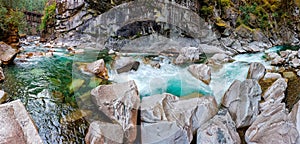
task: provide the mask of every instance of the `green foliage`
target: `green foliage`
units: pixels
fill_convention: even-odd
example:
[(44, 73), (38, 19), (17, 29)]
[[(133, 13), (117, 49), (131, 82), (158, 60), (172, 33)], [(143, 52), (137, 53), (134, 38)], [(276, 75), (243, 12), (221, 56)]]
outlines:
[(46, 26), (47, 26), (47, 22), (52, 19), (54, 18), (55, 14), (56, 7), (56, 3), (52, 3), (54, 4), (45, 7), (44, 12), (44, 17), (43, 15), (40, 27), (40, 30), (45, 30)]
[(213, 8), (215, 7), (211, 6), (202, 6), (202, 8), (200, 10), (200, 14), (204, 16), (209, 16), (213, 14)]
[(231, 4), (230, 0), (220, 0), (221, 4), (221, 5), (224, 9), (225, 6), (225, 8), (230, 6), (230, 2)]

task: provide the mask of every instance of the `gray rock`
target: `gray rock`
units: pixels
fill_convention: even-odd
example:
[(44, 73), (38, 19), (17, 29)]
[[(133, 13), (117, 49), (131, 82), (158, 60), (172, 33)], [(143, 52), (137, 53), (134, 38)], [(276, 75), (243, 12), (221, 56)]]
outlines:
[(204, 97), (188, 99), (186, 100), (180, 100), (176, 102), (170, 103), (170, 105), (165, 105), (165, 113), (168, 120), (169, 121), (176, 121), (178, 126), (187, 130), (190, 143), (192, 141), (193, 135), (200, 126), (217, 114), (218, 108), (215, 98), (210, 96), (204, 96)]
[(221, 38), (220, 42), (222, 42), (220, 43), (227, 47), (231, 47), (235, 40), (230, 38), (231, 37), (227, 37), (225, 38)]
[(125, 142), (123, 142), (124, 134), (123, 130), (121, 126), (117, 124), (108, 123), (97, 121), (95, 121), (90, 124), (90, 125), (87, 133), (85, 138), (85, 142), (88, 144), (98, 144), (102, 143), (113, 144), (121, 144)]
[(0, 91), (0, 104), (4, 103), (8, 98), (8, 94), (5, 92), (1, 90)]
[(266, 101), (260, 104), (261, 110), (267, 109), (269, 104), (272, 103), (282, 103), (280, 102), (284, 99), (285, 95), (284, 93), (287, 87), (287, 83), (284, 78), (279, 78), (267, 89), (263, 95), (264, 101)]
[(199, 46), (202, 52), (204, 52), (204, 54), (208, 55), (212, 55), (218, 53), (225, 53), (225, 51), (220, 47), (210, 45), (204, 44), (200, 44)]
[(195, 47), (185, 47), (180, 50), (180, 54), (179, 55), (175, 61), (175, 64), (180, 64), (191, 61), (192, 62), (199, 60), (200, 56), (199, 58), (200, 53), (200, 49)]
[(177, 125), (187, 131), (188, 135), (189, 143), (193, 139), (193, 135), (200, 126), (207, 121), (213, 117), (218, 111), (218, 107), (214, 97), (206, 96), (198, 98), (184, 99), (180, 99), (170, 94), (164, 94), (160, 95), (156, 95), (144, 98), (141, 104), (141, 118), (143, 122), (150, 123), (162, 121), (167, 121), (171, 122), (175, 121)]
[(275, 80), (283, 77), (278, 73), (271, 73), (267, 72), (264, 77), (263, 80)]
[(116, 69), (118, 73), (129, 72), (131, 70), (136, 70), (134, 71), (138, 70), (140, 63), (141, 62), (136, 61), (131, 57), (121, 57), (115, 61), (114, 65), (114, 69)]
[(4, 43), (5, 42), (0, 42), (0, 60), (1, 60), (3, 64), (9, 64), (14, 59), (18, 52), (18, 50), (14, 49), (10, 46)]
[(109, 85), (102, 85), (97, 87), (91, 91), (92, 98), (94, 103), (97, 105), (98, 109), (108, 116), (111, 119), (118, 122), (122, 127), (125, 132), (125, 138), (129, 141), (127, 142), (132, 142), (136, 139), (136, 134), (137, 114), (140, 102), (140, 98), (138, 92), (137, 87), (134, 81), (130, 81), (128, 82)]
[(222, 53), (216, 53), (218, 54), (214, 54), (211, 58), (208, 59), (208, 63), (210, 64), (214, 64), (221, 65), (221, 64), (234, 61), (234, 59), (230, 56), (226, 55), (228, 54)]
[(255, 79), (259, 81), (260, 79), (264, 77), (266, 70), (263, 64), (256, 62), (254, 62), (250, 64), (250, 69), (249, 67), (247, 78), (250, 79)]
[(297, 68), (300, 66), (300, 60), (298, 58), (294, 58), (294, 60), (293, 58), (291, 62), (292, 66), (292, 67)]
[(271, 52), (267, 54), (267, 58), (268, 60), (272, 60), (279, 56), (276, 52)]
[(297, 74), (300, 78), (300, 69), (297, 73)]
[(211, 71), (210, 67), (204, 64), (192, 64), (194, 65), (190, 65), (188, 68), (188, 70), (193, 76), (202, 81), (206, 84), (208, 85), (210, 83), (211, 79)]
[(277, 56), (271, 61), (271, 65), (282, 65), (285, 61), (285, 59), (280, 57), (281, 56)]
[(0, 105), (0, 113), (1, 113), (0, 117), (1, 121), (0, 126), (1, 127), (0, 134), (0, 139), (1, 143), (18, 143), (39, 144), (43, 144), (42, 140), (39, 135), (34, 123), (20, 100), (17, 100), (12, 102)]
[(197, 144), (226, 144), (224, 143), (231, 144), (239, 144), (241, 143), (239, 135), (236, 129), (235, 124), (227, 110), (221, 109), (216, 116), (215, 116), (210, 120), (201, 126), (197, 131)]
[[(293, 106), (292, 110), (289, 115), (289, 119), (294, 123), (298, 132), (299, 135), (300, 133), (300, 101), (299, 101)], [(298, 137), (296, 143), (300, 143), (300, 137)]]
[(248, 79), (242, 82), (241, 82), (237, 80), (232, 83), (232, 84), (225, 94), (222, 100), (222, 105), (229, 110), (229, 112), (233, 120), (235, 121), (237, 128), (248, 126), (252, 124), (259, 112), (258, 108), (258, 104), (261, 99), (261, 92), (262, 94), (261, 88), (256, 79)]
[(245, 53), (246, 52), (242, 47), (241, 43), (237, 40), (232, 44), (231, 48), (232, 48), (238, 52), (239, 53)]
[(300, 57), (300, 49), (299, 48), (297, 55), (299, 59)]
[(92, 73), (94, 74), (98, 74), (104, 71), (105, 71), (105, 63), (103, 59), (99, 59), (101, 60), (98, 60), (94, 62), (87, 64), (87, 70)]
[(106, 66), (105, 68), (105, 63), (103, 59), (101, 59), (94, 62), (90, 63), (89, 62), (86, 66), (86, 71), (85, 69), (83, 70), (93, 74), (101, 78), (108, 79), (108, 72)]
[(118, 69), (117, 68), (117, 72), (118, 74), (131, 71), (132, 70), (137, 71), (139, 67), (140, 63), (141, 62), (135, 61), (131, 63), (129, 63), (126, 65)]
[(288, 58), (289, 54), (291, 54), (292, 51), (291, 50), (287, 50), (285, 51), (280, 51), (280, 56), (283, 58)]
[(189, 141), (187, 131), (182, 128), (180, 128), (175, 122), (161, 121), (163, 122), (153, 123), (142, 123), (141, 127), (142, 139), (142, 143), (149, 144), (186, 144), (191, 142)]
[(0, 82), (6, 79), (5, 78), (5, 77), (2, 67), (0, 67)]
[(171, 102), (178, 101), (180, 99), (176, 96), (169, 94), (165, 93), (167, 94), (154, 95), (154, 96), (145, 97), (142, 99), (141, 108), (141, 120), (148, 123), (152, 123), (160, 121), (167, 121), (166, 113), (165, 112), (164, 105), (166, 104), (170, 105)]
[(294, 123), (291, 122), (288, 117), (288, 112), (285, 107), (285, 103), (273, 103), (275, 104), (270, 104), (267, 109), (263, 110), (257, 117), (253, 123), (247, 130), (245, 134), (245, 141), (248, 143), (259, 144), (263, 144), (267, 143), (271, 144), (276, 143), (281, 144), (285, 144), (289, 143), (290, 144), (295, 143), (298, 136), (298, 133)]

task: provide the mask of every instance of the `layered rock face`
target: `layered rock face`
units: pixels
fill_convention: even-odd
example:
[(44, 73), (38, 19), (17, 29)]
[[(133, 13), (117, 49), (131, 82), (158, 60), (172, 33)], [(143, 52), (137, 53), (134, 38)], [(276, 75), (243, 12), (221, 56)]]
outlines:
[[(180, 129), (184, 130), (187, 135), (187, 141), (191, 142), (193, 138), (193, 134), (195, 134), (198, 128), (203, 124), (210, 119), (217, 113), (218, 109), (217, 104), (214, 98), (209, 96), (197, 98), (193, 98), (185, 100), (181, 100), (175, 96), (168, 94), (164, 94), (160, 95), (157, 95), (143, 98), (141, 105), (141, 119), (144, 123), (148, 123), (149, 129), (151, 128), (151, 125), (160, 125), (159, 122), (164, 121), (175, 122)], [(155, 137), (153, 137), (152, 142), (155, 142)], [(150, 142), (148, 138), (146, 140)], [(182, 130), (177, 129), (180, 131)]]
[(222, 105), (227, 108), (229, 112), (236, 124), (237, 128), (239, 128), (251, 125), (256, 118), (259, 113), (259, 102), (261, 99), (261, 92), (262, 94), (261, 88), (256, 79), (248, 79), (242, 82), (241, 82), (237, 80), (233, 82), (233, 83), (227, 91), (224, 96), (222, 101)]
[(223, 109), (221, 109), (216, 116), (215, 116), (210, 120), (204, 124), (198, 129), (197, 134), (197, 143), (200, 144), (212, 143), (217, 144), (221, 144), (225, 143), (232, 144), (239, 144), (241, 143), (240, 138), (238, 134), (236, 129), (235, 124), (227, 110)]
[(99, 111), (101, 111), (113, 121), (115, 121), (122, 127), (122, 131), (124, 131), (124, 137), (126, 141), (124, 142), (128, 142), (131, 143), (135, 141), (137, 133), (137, 114), (139, 106), (140, 100), (139, 93), (138, 95), (137, 87), (134, 81), (129, 81), (129, 82), (117, 84), (109, 85), (103, 85), (99, 86), (91, 91), (92, 98), (94, 103), (98, 106)]
[(18, 100), (12, 102), (0, 105), (1, 116), (1, 120), (0, 127), (1, 125), (0, 135), (0, 139), (1, 143), (16, 143), (41, 144), (43, 143), (33, 122), (26, 110), (24, 106), (21, 102), (22, 101)]

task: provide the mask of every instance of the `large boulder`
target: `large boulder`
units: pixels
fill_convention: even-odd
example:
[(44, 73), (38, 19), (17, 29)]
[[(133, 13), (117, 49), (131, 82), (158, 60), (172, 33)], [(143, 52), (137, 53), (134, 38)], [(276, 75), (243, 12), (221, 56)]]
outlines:
[(141, 142), (147, 144), (183, 144), (190, 143), (189, 139), (188, 138), (187, 131), (177, 125), (176, 122), (160, 121), (162, 122), (154, 123), (142, 123), (141, 127), (141, 131), (142, 135), (141, 138)]
[(98, 106), (98, 109), (104, 113), (106, 115), (112, 120), (118, 122), (122, 127), (125, 133), (125, 137), (128, 142), (132, 142), (135, 140), (137, 132), (136, 126), (137, 124), (137, 114), (140, 102), (140, 98), (138, 92), (137, 87), (134, 81), (130, 81), (128, 82), (109, 85), (102, 85), (97, 87), (91, 91), (92, 98), (94, 103)]
[(283, 78), (279, 78), (265, 91), (263, 95), (264, 101), (264, 102), (260, 104), (261, 110), (267, 109), (271, 102), (272, 103), (281, 103), (285, 96), (285, 91), (287, 87), (287, 83), (285, 79)]
[(188, 70), (193, 76), (202, 81), (206, 84), (209, 84), (211, 80), (211, 71), (210, 67), (204, 64), (192, 64), (194, 65), (190, 65), (188, 68)]
[(0, 126), (1, 127), (0, 132), (0, 139), (1, 143), (14, 143), (43, 144), (42, 140), (39, 135), (34, 123), (20, 100), (17, 100), (12, 102), (0, 105), (0, 117), (1, 121)]
[[(185, 129), (187, 132), (190, 143), (193, 138), (193, 134), (195, 134), (196, 130), (204, 123), (213, 117), (218, 111), (218, 107), (214, 97), (208, 96), (201, 97), (188, 99), (179, 99), (175, 96), (168, 94), (164, 94), (162, 95), (156, 95), (145, 98), (141, 104), (141, 118), (143, 122), (148, 123), (158, 122), (159, 120), (166, 121), (171, 121), (169, 122), (175, 121), (179, 127)], [(152, 119), (151, 116), (155, 116)]]
[(146, 97), (145, 96), (142, 100), (141, 107), (141, 119), (143, 122), (152, 123), (162, 121), (166, 121), (167, 119), (167, 118), (164, 107), (165, 104), (170, 104), (171, 102), (178, 101), (179, 99), (178, 97), (171, 94), (165, 93), (166, 94), (162, 94)]
[(269, 104), (268, 108), (262, 111), (257, 117), (253, 123), (247, 130), (245, 134), (245, 140), (247, 143), (260, 144), (271, 144), (276, 143), (281, 144), (285, 144), (290, 143), (288, 144), (296, 143), (296, 140), (299, 135), (298, 134), (295, 124), (290, 121), (288, 117), (288, 112), (286, 108), (284, 103), (275, 103), (273, 104)]
[(230, 87), (226, 92), (222, 100), (222, 105), (226, 108), (227, 108), (233, 120), (235, 121), (237, 128), (239, 128), (251, 125), (256, 118), (259, 112), (259, 102), (261, 99), (261, 95), (262, 91), (260, 86), (257, 81), (258, 80), (252, 79), (248, 79), (242, 82), (241, 82), (237, 80), (234, 81)]
[(90, 124), (90, 125), (87, 133), (85, 138), (85, 142), (88, 144), (101, 144), (105, 143), (112, 144), (121, 144), (123, 143), (124, 133), (121, 125), (109, 123), (102, 122), (98, 121), (95, 121)]
[(5, 80), (5, 76), (2, 68), (0, 66), (0, 82), (4, 80)]
[(247, 78), (250, 79), (254, 79), (259, 80), (264, 77), (266, 70), (263, 64), (256, 62), (254, 62), (250, 64), (250, 67), (248, 71), (248, 75)]
[[(298, 101), (293, 107), (291, 113), (289, 115), (290, 120), (294, 123), (299, 134), (300, 134), (300, 101)], [(300, 136), (299, 138), (298, 136), (297, 141), (296, 143), (300, 143)]]
[(230, 115), (226, 109), (221, 109), (216, 116), (215, 116), (210, 120), (201, 126), (197, 131), (197, 144), (222, 144), (226, 143), (231, 144), (239, 144), (241, 143), (239, 135), (236, 129), (235, 124)]
[(108, 74), (106, 66), (105, 68), (105, 63), (103, 59), (99, 59), (101, 60), (98, 60), (94, 62), (87, 64), (86, 67), (87, 71), (96, 75), (102, 78), (108, 79)]
[(4, 62), (2, 63), (4, 64), (8, 64), (14, 59), (18, 52), (18, 50), (14, 49), (10, 46), (4, 43), (5, 42), (0, 42), (0, 61)]

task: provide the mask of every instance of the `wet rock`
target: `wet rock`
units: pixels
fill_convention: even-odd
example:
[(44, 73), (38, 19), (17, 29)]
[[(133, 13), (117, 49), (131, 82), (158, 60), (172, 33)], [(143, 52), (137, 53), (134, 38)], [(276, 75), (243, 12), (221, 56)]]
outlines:
[(0, 104), (4, 103), (8, 98), (8, 94), (5, 92), (1, 90), (0, 91)]
[(250, 67), (248, 71), (247, 79), (255, 79), (259, 81), (260, 79), (264, 77), (266, 70), (263, 64), (256, 62), (254, 62), (250, 64)]
[(87, 71), (94, 74), (99, 77), (106, 79), (108, 79), (108, 72), (106, 66), (105, 68), (105, 63), (103, 59), (99, 59), (101, 60), (98, 60), (94, 62), (87, 64), (86, 67)]
[(192, 64), (194, 65), (190, 65), (188, 68), (188, 70), (193, 76), (202, 81), (206, 84), (208, 85), (210, 83), (211, 79), (211, 71), (210, 67), (204, 64)]
[(153, 123), (142, 123), (141, 127), (142, 139), (142, 143), (161, 144), (183, 144), (190, 143), (188, 137), (187, 132), (183, 129), (177, 126), (176, 122), (172, 122), (162, 121), (163, 122)]
[(164, 107), (165, 104), (169, 104), (174, 101), (178, 101), (179, 99), (178, 97), (170, 94), (165, 93), (167, 94), (154, 95), (154, 96), (145, 97), (142, 99), (141, 108), (141, 120), (148, 123), (152, 123), (160, 121), (166, 121), (167, 119)]
[(195, 47), (184, 47), (186, 48), (182, 48), (180, 51), (180, 53), (178, 57), (176, 58), (175, 63), (176, 64), (181, 64), (185, 63), (189, 61), (193, 62), (198, 60), (200, 59), (199, 54), (200, 56), (200, 49)]
[(258, 107), (259, 102), (261, 99), (261, 92), (262, 94), (261, 88), (256, 79), (248, 79), (242, 82), (241, 82), (237, 80), (234, 81), (230, 87), (226, 92), (222, 100), (222, 105), (226, 108), (227, 108), (233, 120), (235, 121), (237, 128), (248, 126), (252, 124), (259, 112)]
[(123, 139), (124, 137), (124, 133), (122, 128), (123, 127), (117, 124), (107, 123), (106, 123), (98, 121), (95, 121), (91, 123), (88, 130), (88, 133), (86, 134), (85, 141), (88, 144), (105, 144), (103, 143), (112, 144), (120, 144), (124, 143)]
[(0, 139), (1, 143), (28, 143), (41, 144), (43, 143), (33, 122), (21, 101), (17, 100), (12, 102), (0, 105), (0, 109), (1, 113), (0, 117), (1, 121), (0, 126), (1, 127), (0, 134)]
[(278, 79), (282, 77), (281, 75), (277, 73), (273, 73), (267, 72), (264, 77), (263, 79), (264, 81), (269, 80), (274, 80)]
[(239, 135), (236, 129), (235, 124), (227, 110), (221, 109), (216, 116), (215, 116), (210, 120), (201, 126), (197, 131), (197, 143), (200, 144), (222, 144), (226, 143), (231, 144), (239, 144), (241, 143)]
[(136, 126), (137, 124), (137, 114), (139, 106), (140, 100), (140, 98), (138, 92), (137, 87), (134, 81), (131, 81), (123, 83), (108, 85), (102, 85), (97, 87), (91, 91), (91, 93), (93, 101), (97, 106), (100, 111), (101, 111), (111, 119), (118, 122), (122, 127), (125, 132), (125, 138), (126, 138), (128, 142), (133, 142), (135, 140), (137, 132)]
[(117, 59), (116, 60), (114, 63), (114, 68), (118, 71), (116, 72), (120, 74), (121, 73), (128, 72), (132, 70), (133, 70), (137, 71), (139, 67), (140, 63), (137, 61), (136, 61), (131, 57), (121, 57)]
[(282, 103), (280, 102), (284, 99), (285, 95), (284, 93), (287, 87), (287, 83), (284, 78), (279, 78), (269, 87), (263, 95), (264, 101), (264, 102), (260, 104), (261, 110), (267, 109), (269, 104), (272, 103)]
[(215, 64), (220, 65), (224, 63), (231, 62), (235, 61), (234, 60), (232, 57), (227, 55), (228, 54), (222, 53), (216, 53), (218, 54), (214, 54), (208, 61), (209, 64)]
[(187, 131), (188, 135), (189, 143), (193, 139), (193, 135), (200, 126), (204, 123), (210, 119), (217, 113), (218, 109), (217, 104), (214, 98), (207, 96), (188, 99), (180, 99), (177, 97), (170, 94), (163, 94), (161, 95), (156, 95), (144, 98), (141, 104), (141, 119), (143, 122), (150, 123), (162, 121), (167, 121), (171, 122), (175, 121), (177, 125)]
[(298, 136), (298, 133), (296, 128), (294, 124), (289, 120), (288, 116), (288, 112), (286, 108), (284, 103), (283, 103), (275, 104), (270, 104), (267, 109), (263, 110), (257, 117), (253, 123), (247, 130), (245, 134), (245, 139), (247, 143), (283, 143), (281, 144), (290, 143), (295, 143)]
[(14, 59), (18, 52), (18, 50), (14, 49), (10, 46), (4, 43), (5, 42), (0, 42), (0, 60), (1, 60), (3, 64), (9, 64)]
[(5, 80), (5, 77), (2, 67), (0, 67), (0, 82)]

